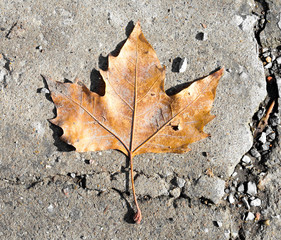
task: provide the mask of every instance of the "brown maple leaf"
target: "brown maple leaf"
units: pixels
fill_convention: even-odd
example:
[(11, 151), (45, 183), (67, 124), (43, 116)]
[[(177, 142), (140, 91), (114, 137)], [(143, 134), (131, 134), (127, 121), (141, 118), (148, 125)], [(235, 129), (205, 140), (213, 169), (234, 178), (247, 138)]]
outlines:
[(137, 22), (132, 32), (117, 57), (109, 55), (107, 71), (99, 70), (106, 85), (104, 97), (92, 92), (81, 82), (69, 83), (57, 82), (47, 79), (52, 98), (57, 108), (57, 118), (50, 120), (54, 124), (60, 126), (63, 130), (62, 140), (75, 147), (78, 152), (94, 151), (112, 149), (118, 149), (128, 156), (130, 160), (131, 176), (133, 195), (137, 210), (134, 220), (139, 223), (142, 217), (135, 193), (133, 173), (133, 157), (138, 154), (149, 152), (158, 153), (168, 152), (181, 153), (189, 151), (188, 144), (210, 136), (203, 131), (203, 127), (215, 117), (209, 113), (213, 103), (218, 82), (223, 73), (222, 69), (200, 80), (193, 82), (190, 86), (171, 96), (167, 95), (164, 90), (165, 68), (161, 66), (154, 50), (145, 38), (141, 30), (140, 23)]

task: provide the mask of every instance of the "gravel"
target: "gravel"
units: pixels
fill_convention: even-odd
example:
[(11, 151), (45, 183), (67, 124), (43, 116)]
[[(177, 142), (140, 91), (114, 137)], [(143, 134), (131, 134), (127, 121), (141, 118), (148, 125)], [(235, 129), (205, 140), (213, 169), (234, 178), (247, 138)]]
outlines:
[(261, 206), (261, 200), (258, 198), (255, 199), (251, 201), (250, 202), (250, 206), (252, 206), (256, 207)]
[(257, 188), (256, 183), (250, 181), (250, 182), (247, 183), (247, 192), (249, 195), (253, 195), (253, 196), (257, 194)]
[(235, 200), (233, 193), (230, 193), (228, 197), (228, 200), (230, 204), (232, 204), (236, 201)]
[(251, 212), (249, 212), (246, 214), (245, 221), (253, 221), (255, 219), (255, 215)]
[(250, 164), (252, 162), (250, 157), (246, 155), (244, 155), (242, 159), (242, 162), (246, 164)]
[(265, 143), (266, 141), (266, 133), (264, 132), (262, 132), (261, 135), (258, 140), (262, 143)]
[(261, 156), (261, 155), (257, 149), (256, 148), (252, 148), (250, 151), (250, 153), (253, 157), (258, 158), (262, 157)]
[(181, 188), (175, 188), (169, 191), (171, 192), (169, 192), (171, 195), (172, 196), (175, 198), (178, 198), (180, 196), (181, 192)]
[(180, 61), (179, 66), (179, 72), (182, 73), (186, 71), (187, 67), (187, 60), (188, 59), (184, 58)]
[(176, 186), (180, 187), (178, 188), (183, 188), (186, 182), (183, 178), (176, 177), (175, 182), (176, 182)]
[(238, 186), (238, 190), (237, 188), (238, 192), (239, 192), (243, 193), (245, 190), (244, 184), (242, 183)]

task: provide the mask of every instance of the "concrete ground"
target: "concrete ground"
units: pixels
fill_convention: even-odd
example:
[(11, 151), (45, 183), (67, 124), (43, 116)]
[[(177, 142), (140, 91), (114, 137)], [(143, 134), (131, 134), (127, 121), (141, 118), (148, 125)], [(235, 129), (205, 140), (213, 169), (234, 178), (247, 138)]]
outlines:
[[(273, 56), (280, 54), (281, 38), (281, 5), (272, 1), (223, 0), (191, 1), (73, 1), (17, 1), (1, 0), (0, 5), (0, 110), (0, 239), (279, 239), (281, 234), (280, 209), (280, 156), (279, 121), (278, 104), (274, 108), (269, 123), (273, 130), (265, 137), (273, 139), (267, 149), (260, 140), (254, 139), (252, 130), (256, 123), (255, 116), (262, 106), (266, 110), (271, 100), (277, 98), (270, 90), (280, 86), (278, 58), (269, 60), (264, 56), (268, 52)], [(206, 132), (211, 133), (211, 137), (191, 145), (192, 151), (185, 154), (143, 154), (135, 157), (136, 189), (143, 215), (143, 222), (139, 225), (133, 224), (132, 217), (135, 209), (130, 188), (128, 161), (122, 153), (113, 151), (78, 153), (59, 139), (62, 130), (48, 122), (56, 113), (42, 75), (47, 75), (58, 81), (73, 81), (77, 76), (94, 92), (101, 81), (98, 70), (105, 67), (106, 58), (127, 36), (138, 19), (141, 23), (144, 35), (154, 48), (161, 63), (167, 67), (165, 90), (172, 92), (174, 86), (202, 77), (222, 66), (227, 70), (220, 82), (212, 112), (217, 117), (204, 128)], [(178, 60), (187, 58), (187, 70), (181, 74), (177, 70)], [(270, 85), (266, 80), (270, 74), (277, 82)], [(250, 159), (245, 166), (245, 154)], [(262, 156), (253, 154), (253, 148)], [(273, 66), (264, 67), (268, 62)]]

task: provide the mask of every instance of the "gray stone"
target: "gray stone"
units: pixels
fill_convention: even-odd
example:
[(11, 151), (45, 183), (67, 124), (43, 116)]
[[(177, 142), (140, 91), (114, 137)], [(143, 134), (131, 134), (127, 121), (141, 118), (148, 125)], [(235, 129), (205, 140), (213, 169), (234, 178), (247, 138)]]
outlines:
[(163, 179), (158, 176), (152, 177), (147, 177), (144, 175), (140, 175), (135, 181), (135, 188), (138, 189), (138, 195), (141, 196), (149, 196), (153, 198), (155, 198), (161, 196), (166, 196), (170, 193), (168, 191), (169, 187), (168, 183)]
[(273, 115), (273, 116), (269, 118), (269, 122), (272, 126), (276, 126), (280, 124), (280, 119), (278, 115), (274, 114)]
[(181, 192), (181, 188), (175, 188), (171, 190), (170, 189), (170, 193), (174, 198), (178, 198), (180, 196)]
[(261, 155), (256, 148), (252, 148), (250, 151), (250, 153), (253, 157), (257, 158), (261, 157)]
[(228, 197), (228, 200), (230, 204), (233, 204), (235, 201), (233, 193), (230, 193)]
[(49, 94), (51, 92), (46, 88), (42, 88), (41, 91), (41, 93)]
[(270, 62), (264, 66), (267, 70), (268, 69), (272, 68), (273, 64), (274, 63)]
[(262, 144), (260, 148), (262, 151), (266, 151), (270, 149), (269, 148), (270, 143), (266, 142), (267, 143)]
[(183, 188), (185, 184), (186, 181), (182, 178), (176, 177), (175, 182), (177, 187), (178, 186), (179, 188)]
[(261, 206), (261, 200), (258, 198), (255, 199), (251, 201), (250, 200), (250, 204), (251, 206), (255, 206), (255, 207), (257, 206)]
[(179, 72), (182, 73), (186, 71), (187, 65), (187, 59), (184, 57), (181, 61), (179, 65)]
[(249, 212), (246, 214), (245, 221), (253, 221), (255, 219), (255, 215), (251, 212)]
[(265, 143), (266, 141), (266, 133), (264, 132), (262, 132), (261, 135), (258, 140), (262, 143)]
[(51, 203), (47, 208), (48, 212), (53, 213), (54, 211), (54, 207)]
[(244, 185), (245, 184), (241, 183), (238, 188), (237, 190), (239, 190), (237, 191), (243, 193), (245, 190)]
[(184, 194), (189, 197), (194, 197), (198, 198), (203, 197), (212, 201), (213, 203), (218, 204), (223, 196), (224, 194), (225, 181), (217, 177), (209, 177), (205, 175), (203, 176), (202, 176), (196, 181), (195, 185), (188, 185), (184, 187)]
[(265, 110), (266, 109), (260, 109), (257, 113), (257, 117), (259, 120), (263, 117)]
[(271, 132), (268, 136), (268, 140), (271, 141), (275, 140), (276, 136), (276, 134), (274, 131), (272, 134)]
[(253, 196), (257, 194), (257, 187), (255, 182), (253, 182), (249, 181), (247, 184), (247, 192), (249, 195), (253, 195)]
[(251, 158), (249, 156), (245, 155), (244, 155), (242, 159), (242, 162), (246, 164), (250, 164), (251, 162)]
[(270, 126), (267, 126), (265, 132), (267, 136), (272, 133), (274, 132)]

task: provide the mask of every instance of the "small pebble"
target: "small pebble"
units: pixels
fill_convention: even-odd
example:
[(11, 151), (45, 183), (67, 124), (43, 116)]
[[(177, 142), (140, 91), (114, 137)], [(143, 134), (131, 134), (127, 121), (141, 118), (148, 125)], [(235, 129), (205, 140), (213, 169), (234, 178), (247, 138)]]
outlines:
[(270, 56), (270, 52), (265, 52), (262, 54), (265, 59), (267, 57)]
[(257, 158), (261, 157), (261, 155), (256, 148), (252, 148), (250, 151), (250, 153), (253, 157)]
[(250, 195), (256, 195), (257, 193), (257, 188), (256, 183), (250, 181), (250, 182), (247, 183), (247, 193)]
[(182, 178), (177, 177), (176, 180), (176, 184), (179, 188), (183, 188), (185, 184), (186, 181)]
[(233, 193), (230, 193), (228, 197), (228, 200), (230, 204), (233, 204), (235, 201)]
[(280, 121), (279, 116), (274, 114), (269, 120), (269, 122), (273, 127), (279, 125), (280, 123)]
[(52, 213), (54, 209), (54, 207), (51, 203), (47, 208), (48, 212)]
[(266, 133), (264, 132), (262, 132), (261, 135), (258, 140), (262, 143), (265, 143), (266, 141)]
[(245, 155), (244, 155), (242, 159), (242, 162), (246, 164), (250, 164), (251, 162), (251, 158), (249, 156)]
[(170, 191), (170, 193), (174, 198), (178, 198), (179, 197), (181, 193), (181, 189), (179, 188), (174, 188), (174, 189)]
[(263, 54), (267, 52), (270, 53), (269, 50), (269, 48), (265, 47), (266, 48), (262, 48), (262, 50)]
[(245, 221), (253, 221), (255, 219), (255, 215), (251, 212), (248, 212), (246, 216)]
[(238, 192), (239, 192), (243, 193), (245, 189), (244, 186), (243, 182), (242, 184), (240, 184), (238, 188)]
[(237, 176), (237, 172), (233, 172), (232, 177), (233, 177)]
[(188, 59), (184, 58), (180, 61), (179, 68), (179, 72), (182, 73), (186, 71), (187, 65), (187, 60)]
[(244, 197), (243, 196), (242, 201), (244, 205), (247, 209), (250, 209), (250, 206), (246, 198)]
[(260, 151), (265, 151), (269, 150), (269, 145), (270, 145), (267, 141), (266, 143), (262, 144), (260, 148), (262, 150)]
[(40, 92), (41, 93), (49, 94), (51, 92), (46, 88), (42, 88)]
[(71, 173), (70, 175), (73, 179), (74, 177), (75, 179), (76, 175), (75, 173)]
[(229, 193), (230, 191), (227, 187), (224, 191), (225, 193)]
[(268, 136), (268, 140), (270, 141), (272, 141), (276, 138), (276, 134), (274, 131), (272, 134), (271, 132)]
[(250, 202), (250, 206), (255, 206), (253, 207), (261, 206), (261, 200), (258, 198), (255, 199)]
[(270, 126), (267, 126), (265, 131), (266, 135), (268, 135), (274, 132)]
[(222, 222), (218, 221), (215, 221), (216, 226), (220, 228), (221, 226), (222, 228)]

